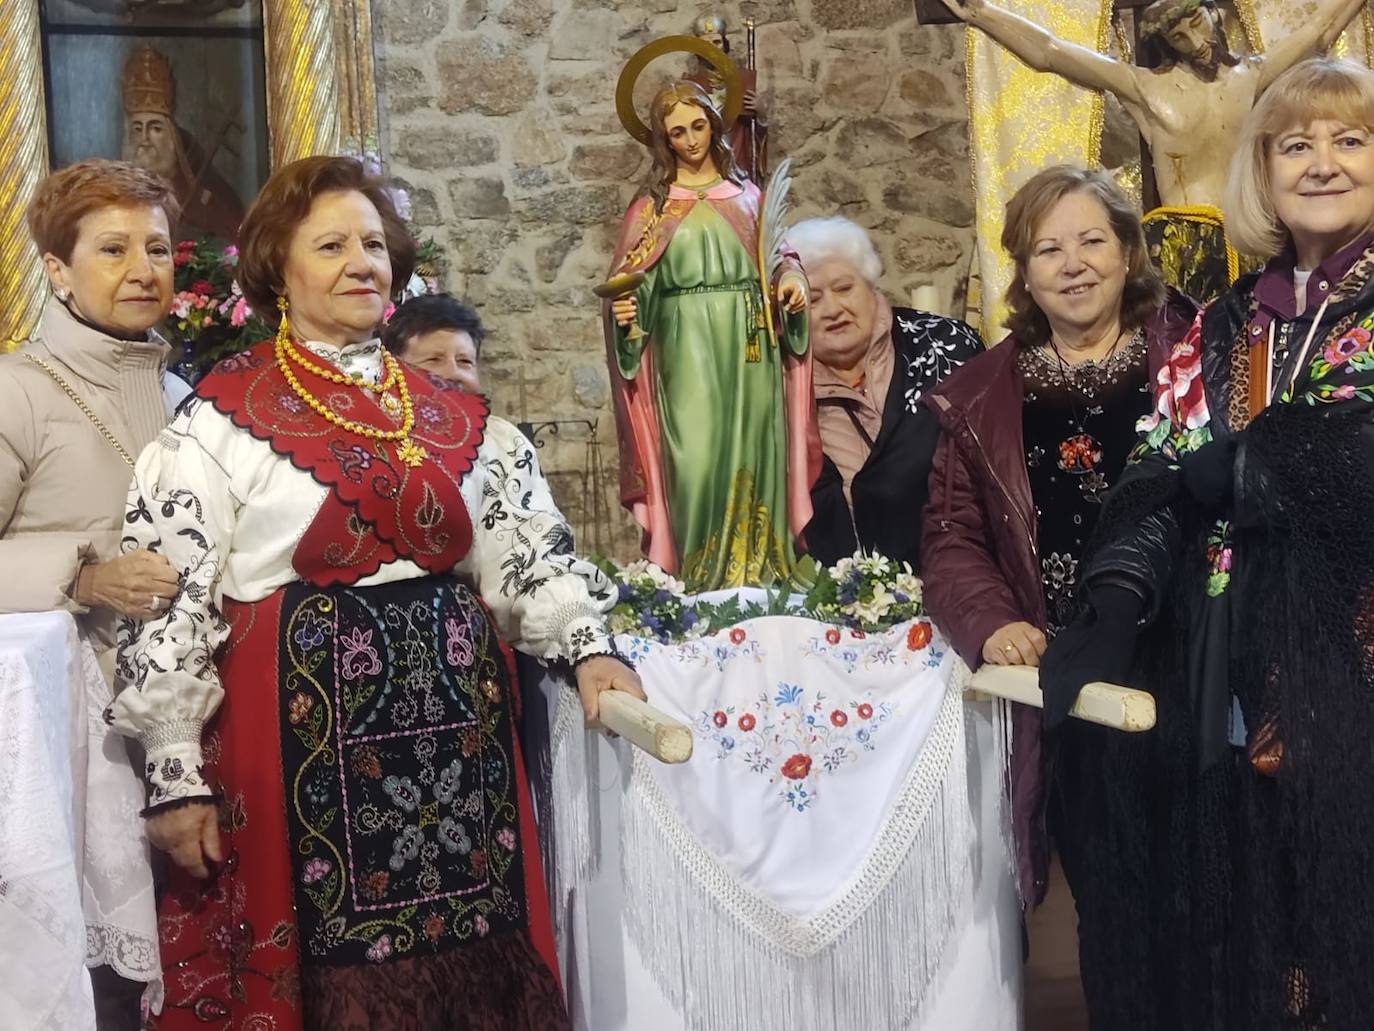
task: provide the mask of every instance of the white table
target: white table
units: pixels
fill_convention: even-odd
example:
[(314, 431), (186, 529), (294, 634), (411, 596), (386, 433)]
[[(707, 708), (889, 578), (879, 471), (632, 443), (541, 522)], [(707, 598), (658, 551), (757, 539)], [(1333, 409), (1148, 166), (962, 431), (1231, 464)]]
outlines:
[(69, 1031), (94, 1027), (93, 997), (87, 967), (108, 965), (125, 978), (149, 984), (144, 1004), (160, 1006), (161, 986), (153, 886), (142, 822), (143, 789), (120, 737), (108, 731), (101, 717), (111, 695), (90, 645), (81, 639), (71, 615), (57, 612), (0, 616), (0, 1028)]
[[(978, 830), (975, 868), (959, 901), (959, 914), (927, 996), (902, 1031), (1018, 1031), (1021, 1027), (1021, 941), (1019, 911), (1001, 802), (1001, 756), (996, 744), (990, 703), (970, 703), (965, 706), (968, 811)], [(569, 900), (561, 919), (569, 932), (560, 961), (571, 1014), (577, 1031), (684, 1031), (688, 1023), (657, 984), (625, 923), (620, 875), (620, 801), (628, 774), (624, 752), (601, 738), (587, 759), (596, 783), (596, 796), (588, 801), (594, 818), (590, 829), (600, 858), (599, 870)], [(841, 1027), (818, 1014), (815, 1026), (835, 1031), (868, 1031)], [(568, 689), (550, 677), (543, 681), (544, 692)], [(557, 847), (568, 846), (562, 829)]]

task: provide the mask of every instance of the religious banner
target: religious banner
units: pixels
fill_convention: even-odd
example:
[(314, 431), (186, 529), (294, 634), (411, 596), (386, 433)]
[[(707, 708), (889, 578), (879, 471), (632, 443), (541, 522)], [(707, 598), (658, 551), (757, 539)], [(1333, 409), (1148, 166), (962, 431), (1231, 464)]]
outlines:
[[(1098, 161), (1103, 121), (1102, 94), (1086, 91), (1057, 76), (1036, 72), (981, 32), (971, 27), (967, 32), (966, 74), (975, 196), (977, 200), (976, 229), (982, 304), (981, 332), (990, 345), (1002, 339), (1007, 311), (1003, 298), (1013, 272), (1013, 264), (1000, 243), (1006, 202), (1025, 181), (1046, 166), (1067, 162), (1094, 168)], [(999, 5), (1036, 23), (1061, 40), (1103, 52), (1107, 49), (1112, 0), (1008, 0)]]
[[(625, 926), (653, 978), (691, 1031), (801, 1031), (842, 1028), (894, 1031), (907, 1026), (928, 992), (956, 920), (976, 841), (969, 806), (962, 687), (966, 671), (938, 631), (923, 617), (869, 635), (796, 616), (753, 618), (700, 639), (669, 645), (621, 634), (616, 644), (637, 666), (655, 707), (694, 730), (694, 754), (687, 763), (665, 766), (634, 748), (619, 814)], [(557, 898), (565, 900), (587, 880), (592, 800), (608, 801), (587, 761), (587, 741), (575, 692), (563, 691), (553, 729), (553, 812), (558, 840)], [(561, 921), (568, 907), (554, 904)]]

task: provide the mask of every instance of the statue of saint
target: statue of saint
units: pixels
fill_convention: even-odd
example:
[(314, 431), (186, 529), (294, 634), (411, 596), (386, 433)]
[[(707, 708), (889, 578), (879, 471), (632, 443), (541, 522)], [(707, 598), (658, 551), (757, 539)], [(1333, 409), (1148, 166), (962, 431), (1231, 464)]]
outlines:
[[(1156, 0), (1141, 13), (1141, 65), (1134, 65), (1058, 39), (1041, 26), (985, 0), (943, 0), (959, 19), (984, 32), (1035, 70), (1056, 74), (1086, 89), (1107, 91), (1115, 95), (1149, 146), (1157, 188), (1163, 206), (1146, 215), (1147, 235), (1167, 281), (1202, 301), (1222, 293), (1235, 273), (1235, 254), (1225, 240), (1219, 203), (1242, 120), (1257, 98), (1283, 71), (1314, 52), (1327, 50), (1363, 7), (1365, 0), (1321, 0), (1300, 29), (1270, 44), (1262, 56), (1237, 56), (1228, 43), (1219, 10), (1211, 0)], [(1223, 279), (1216, 280), (1216, 260), (1198, 262), (1202, 253), (1222, 258)], [(1224, 275), (1229, 252), (1231, 273)]]
[(620, 441), (622, 501), (644, 529), (646, 555), (696, 591), (782, 582), (795, 565), (794, 540), (811, 516), (809, 489), (821, 461), (812, 405), (804, 274), (781, 242), (781, 206), (786, 196), (785, 167), (776, 174), (766, 200), (735, 164), (723, 118), (708, 94), (694, 81), (668, 85), (654, 97), (647, 130), (635, 115), (626, 127), (651, 148), (655, 162), (643, 189), (624, 215), (608, 282), (602, 290), (618, 297), (606, 306), (607, 346)]
[(178, 227), (183, 235), (203, 232), (233, 242), (245, 207), (233, 186), (214, 168), (211, 158), (173, 118), (174, 86), (170, 65), (154, 48), (144, 45), (133, 51), (125, 65), (123, 76), (123, 103), (125, 114), (123, 158), (162, 175), (173, 184), (183, 209)]
[[(736, 59), (735, 63), (741, 82), (743, 101), (741, 112), (730, 131), (730, 144), (738, 166), (750, 180), (762, 185), (768, 173), (768, 121), (757, 94), (757, 71)], [(718, 110), (724, 110), (725, 81), (706, 60), (694, 57), (692, 70), (685, 78), (702, 86), (709, 93)], [(692, 25), (693, 35), (710, 43), (727, 54), (732, 52), (725, 19), (720, 14), (708, 14), (697, 18)]]

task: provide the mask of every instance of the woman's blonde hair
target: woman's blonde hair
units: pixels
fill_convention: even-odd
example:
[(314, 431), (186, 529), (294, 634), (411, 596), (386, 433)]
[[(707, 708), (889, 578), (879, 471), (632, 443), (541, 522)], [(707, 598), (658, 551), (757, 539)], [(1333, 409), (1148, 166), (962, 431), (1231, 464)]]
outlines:
[(1019, 343), (1028, 346), (1043, 346), (1052, 335), (1048, 319), (1033, 298), (1024, 280), (1036, 233), (1046, 216), (1069, 193), (1084, 193), (1097, 199), (1106, 211), (1111, 229), (1121, 245), (1127, 269), (1121, 302), (1120, 325), (1130, 331), (1145, 325), (1159, 310), (1166, 298), (1166, 289), (1150, 261), (1138, 210), (1111, 178), (1103, 172), (1070, 165), (1056, 165), (1042, 170), (1020, 187), (1008, 203), (1000, 242), (1015, 262), (1016, 270), (1004, 297), (1010, 312), (1004, 323)]
[(1289, 231), (1279, 220), (1272, 201), (1268, 161), (1270, 143), (1279, 135), (1295, 127), (1305, 127), (1315, 120), (1329, 120), (1374, 132), (1374, 71), (1347, 59), (1314, 58), (1301, 62), (1280, 75), (1261, 96), (1244, 121), (1229, 168), (1223, 200), (1226, 233), (1237, 250), (1268, 259), (1284, 250), (1290, 239)]

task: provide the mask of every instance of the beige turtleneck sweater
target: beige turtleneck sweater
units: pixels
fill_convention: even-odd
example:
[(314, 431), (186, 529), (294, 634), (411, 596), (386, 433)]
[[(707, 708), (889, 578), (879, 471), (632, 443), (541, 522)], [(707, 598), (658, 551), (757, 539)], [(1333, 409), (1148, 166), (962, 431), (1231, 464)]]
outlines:
[(77, 614), (99, 651), (112, 642), (113, 613), (103, 608), (88, 612), (72, 598), (77, 573), (84, 562), (108, 560), (119, 553), (126, 495), (133, 472), (129, 465), (46, 372), (23, 356), (29, 352), (52, 366), (134, 458), (158, 435), (189, 388), (173, 375), (163, 376), (170, 348), (156, 337), (147, 342), (120, 341), (76, 320), (60, 302), (50, 298), (36, 332), (16, 353), (0, 356), (0, 613), (63, 609)]

